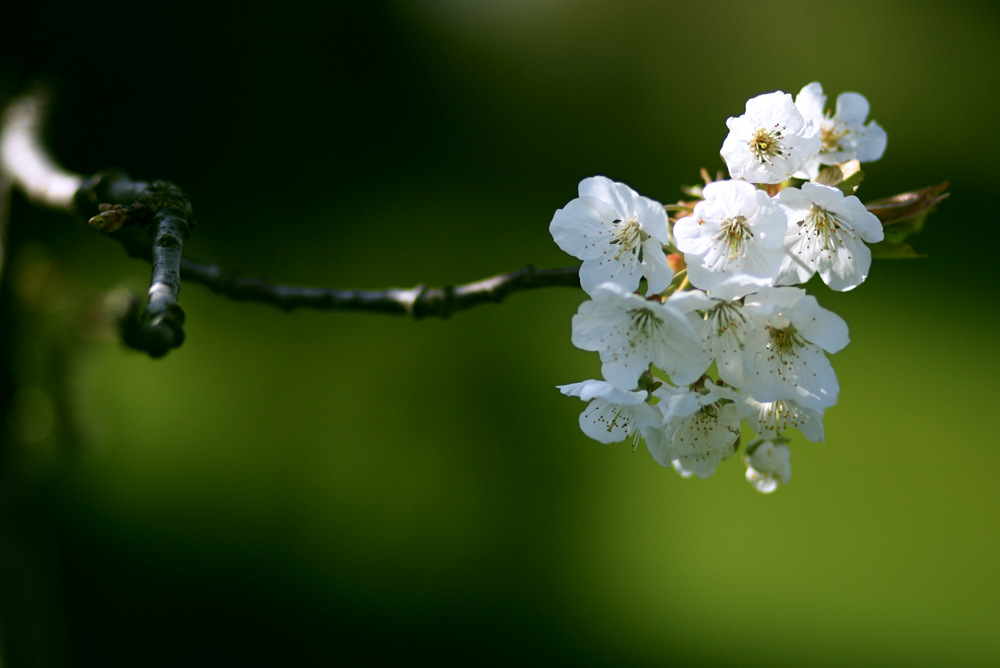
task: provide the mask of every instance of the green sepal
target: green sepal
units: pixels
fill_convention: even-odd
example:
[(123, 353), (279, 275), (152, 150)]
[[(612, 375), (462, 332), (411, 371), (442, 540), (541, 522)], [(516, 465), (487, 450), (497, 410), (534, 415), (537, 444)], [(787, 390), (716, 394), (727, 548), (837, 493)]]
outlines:
[(640, 377), (638, 381), (638, 388), (647, 392), (648, 393), (647, 402), (652, 398), (652, 393), (664, 383), (652, 375), (651, 369), (647, 368)]

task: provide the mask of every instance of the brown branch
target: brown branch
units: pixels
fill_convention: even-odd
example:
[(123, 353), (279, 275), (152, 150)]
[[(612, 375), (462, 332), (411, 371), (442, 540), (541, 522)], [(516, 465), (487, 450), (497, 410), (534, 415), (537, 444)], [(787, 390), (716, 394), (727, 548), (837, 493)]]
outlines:
[(351, 290), (282, 285), (271, 283), (262, 278), (245, 277), (216, 265), (204, 264), (185, 258), (181, 265), (181, 276), (185, 279), (201, 283), (213, 291), (235, 300), (246, 300), (267, 303), (286, 310), (303, 307), (327, 310), (348, 310), (411, 316), (417, 319), (428, 317), (448, 318), (453, 314), (485, 303), (499, 303), (510, 294), (522, 290), (546, 287), (579, 287), (579, 268), (537, 269), (530, 265), (516, 271), (461, 285), (429, 288), (420, 285), (410, 289), (392, 288), (377, 290)]
[(0, 130), (0, 176), (7, 175), (37, 205), (79, 213), (96, 228), (122, 243), (129, 255), (153, 262), (148, 304), (140, 316), (136, 305), (122, 323), (123, 339), (132, 346), (159, 357), (183, 341), (184, 314), (177, 302), (181, 278), (204, 284), (215, 292), (235, 300), (264, 302), (286, 310), (303, 307), (327, 310), (346, 310), (403, 315), (444, 318), (485, 303), (498, 303), (510, 294), (523, 290), (555, 286), (579, 287), (578, 267), (539, 270), (530, 265), (519, 270), (456, 286), (352, 290), (281, 285), (182, 257), (183, 244), (194, 224), (189, 200), (178, 187), (163, 181), (139, 182), (120, 172), (104, 172), (89, 178), (63, 170), (47, 153), (41, 138), (47, 104), (43, 93), (32, 93), (19, 98), (7, 108)]
[(877, 216), (884, 227), (910, 221), (915, 218), (932, 212), (937, 204), (949, 197), (950, 193), (945, 192), (950, 184), (946, 181), (936, 186), (932, 186), (865, 203), (867, 210)]

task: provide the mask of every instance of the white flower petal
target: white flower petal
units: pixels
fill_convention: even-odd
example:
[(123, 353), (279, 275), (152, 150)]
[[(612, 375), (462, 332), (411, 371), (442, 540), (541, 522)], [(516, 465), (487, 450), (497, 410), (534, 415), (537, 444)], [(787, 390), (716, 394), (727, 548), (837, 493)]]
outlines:
[(704, 221), (692, 215), (681, 218), (674, 225), (674, 235), (677, 246), (681, 252), (701, 255), (708, 251), (713, 242), (712, 238), (713, 234), (712, 228), (707, 226)]
[(612, 236), (612, 230), (603, 220), (612, 219), (616, 214), (607, 203), (590, 197), (574, 199), (555, 212), (549, 228), (554, 240), (563, 251), (582, 260), (600, 258), (604, 246), (609, 243)]
[(662, 426), (658, 425), (657, 426), (644, 428), (640, 431), (646, 444), (647, 449), (655, 461), (661, 465), (667, 467), (671, 466), (669, 445), (665, 431)]
[(882, 157), (887, 145), (887, 136), (885, 130), (873, 121), (866, 126), (853, 133), (853, 146), (857, 159), (861, 162), (869, 162), (878, 160)]
[(635, 215), (640, 223), (642, 231), (658, 241), (662, 246), (670, 243), (669, 230), (669, 223), (665, 208), (660, 202), (643, 196), (638, 195), (633, 203)]
[(772, 285), (768, 279), (751, 276), (744, 274), (734, 274), (715, 286), (709, 294), (714, 299), (728, 301), (739, 299), (749, 294), (756, 292), (760, 289)]
[(824, 281), (831, 289), (839, 291), (847, 291), (853, 289), (863, 283), (867, 277), (871, 266), (871, 251), (858, 238), (846, 239), (838, 252), (822, 252), (815, 260), (816, 270)]
[(619, 258), (612, 258), (609, 252), (607, 257), (591, 260), (585, 260), (580, 269), (580, 280), (582, 289), (589, 295), (593, 296), (596, 289), (602, 284), (610, 282), (622, 287), (625, 291), (632, 292), (638, 288), (642, 276), (641, 265), (636, 254), (632, 253), (625, 253)]
[(815, 179), (819, 172), (819, 165), (833, 165), (853, 159), (868, 162), (880, 159), (886, 147), (886, 133), (874, 121), (865, 126), (864, 122), (869, 112), (869, 103), (861, 94), (849, 92), (838, 96), (835, 113), (831, 116), (824, 110), (826, 99), (819, 84), (814, 82), (803, 88), (796, 100), (796, 105), (805, 119), (814, 123), (820, 129), (821, 149), (817, 157), (802, 166), (796, 177)]
[(795, 98), (795, 105), (806, 120), (820, 121), (823, 117), (826, 100), (821, 84), (817, 82), (813, 82), (804, 87)]
[(592, 197), (605, 202), (609, 204), (618, 217), (627, 217), (633, 212), (632, 201), (640, 195), (623, 183), (617, 183), (604, 176), (596, 176), (583, 179), (578, 186), (579, 197)]
[(865, 207), (858, 197), (852, 195), (844, 198), (842, 213), (849, 217), (855, 229), (855, 233), (868, 243), (877, 243), (884, 240), (884, 229), (880, 220)]
[(786, 250), (778, 276), (775, 282), (779, 286), (791, 286), (806, 283), (816, 272), (815, 267), (802, 260), (803, 246), (807, 241), (804, 237), (795, 241)]
[(763, 474), (748, 466), (746, 474), (747, 479), (759, 492), (767, 494), (771, 493), (777, 489), (778, 483), (773, 477)]
[(857, 93), (851, 92), (840, 93), (837, 99), (835, 117), (837, 120), (846, 125), (863, 125), (870, 111), (870, 106), (865, 97)]
[(580, 398), (584, 401), (589, 401), (595, 398), (600, 398), (612, 403), (630, 406), (634, 406), (644, 403), (648, 395), (645, 390), (631, 391), (620, 390), (606, 381), (588, 380), (572, 384), (557, 386), (561, 393), (567, 396), (575, 396)]
[(718, 303), (717, 300), (710, 297), (704, 292), (697, 290), (691, 290), (672, 294), (665, 303), (685, 314), (698, 310), (708, 310), (713, 308)]
[(847, 324), (841, 317), (829, 310), (822, 308), (814, 297), (810, 295), (803, 295), (793, 306), (782, 310), (782, 315), (788, 318), (802, 337), (826, 351), (832, 354), (840, 351), (850, 342)]
[(647, 281), (647, 295), (662, 293), (670, 285), (674, 274), (668, 263), (661, 242), (651, 236), (642, 244), (643, 250), (642, 272)]

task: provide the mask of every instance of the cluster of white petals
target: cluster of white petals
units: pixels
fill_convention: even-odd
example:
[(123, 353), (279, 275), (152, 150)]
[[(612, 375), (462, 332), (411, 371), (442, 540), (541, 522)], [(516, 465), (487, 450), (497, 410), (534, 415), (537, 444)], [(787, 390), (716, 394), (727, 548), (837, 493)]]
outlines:
[[(603, 379), (559, 386), (560, 391), (589, 403), (578, 420), (583, 433), (601, 443), (644, 441), (654, 460), (686, 477), (707, 478), (740, 447), (743, 421), (757, 439), (746, 447), (747, 480), (765, 494), (791, 479), (787, 432), (797, 428), (808, 441), (824, 442), (823, 416), (838, 400), (839, 382), (828, 358), (849, 343), (847, 324), (799, 287), (817, 273), (832, 290), (852, 290), (868, 277), (872, 256), (867, 244), (883, 241), (882, 223), (852, 193), (860, 178), (836, 187), (851, 170), (840, 170), (846, 160), (876, 160), (885, 149), (885, 133), (874, 121), (867, 124), (868, 102), (855, 92), (840, 95), (834, 113), (824, 112), (822, 88), (816, 83), (806, 86), (796, 99), (779, 91), (748, 100), (745, 115), (727, 120), (729, 132), (721, 149), (732, 179), (710, 182), (694, 193), (700, 200), (668, 208), (605, 176), (583, 179), (576, 198), (554, 213), (549, 231), (560, 248), (583, 261), (579, 281), (589, 296), (572, 319), (572, 344), (599, 354)], [(812, 180), (795, 186), (787, 181), (793, 177)], [(645, 280), (645, 297), (638, 292)], [(667, 209), (680, 212), (668, 218)]]

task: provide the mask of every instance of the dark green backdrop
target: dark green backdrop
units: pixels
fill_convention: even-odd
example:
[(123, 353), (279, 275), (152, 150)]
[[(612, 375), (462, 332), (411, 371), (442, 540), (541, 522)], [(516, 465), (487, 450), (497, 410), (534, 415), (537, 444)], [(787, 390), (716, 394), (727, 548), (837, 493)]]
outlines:
[[(142, 290), (149, 269), (80, 223), (13, 201), (11, 232), (19, 248), (7, 277), (20, 301), (3, 343), (17, 352), (21, 407), (5, 423), (0, 649), (8, 666), (284, 665), (440, 663), (470, 665), (993, 665), (1000, 659), (996, 391), (996, 115), (1000, 20), (992, 5), (971, 2), (783, 3), (530, 0), (426, 0), (312, 8), (286, 3), (227, 15), (209, 7), (144, 9), (22, 7), (30, 17), (4, 22), (1, 67), (10, 90), (44, 74), (59, 92), (49, 141), (64, 166), (85, 173), (112, 166), (181, 183), (191, 192), (199, 222), (187, 254), (288, 283), (358, 287), (462, 282), (521, 267), (571, 265), (549, 238), (547, 223), (584, 177), (602, 173), (668, 203), (702, 166), (717, 169), (726, 120), (756, 94), (821, 81), (832, 101), (840, 90), (862, 91), (889, 137), (886, 156), (866, 167), (865, 200), (950, 179), (953, 193), (915, 244), (928, 259), (876, 262), (865, 285), (842, 295), (811, 284), (821, 303), (847, 319), (853, 343), (832, 359), (842, 388), (839, 404), (826, 413), (827, 444), (793, 441), (793, 482), (769, 497), (754, 492), (735, 458), (706, 481), (683, 480), (639, 451), (591, 442), (576, 427), (582, 403), (560, 396), (553, 386), (596, 376), (600, 362), (569, 344), (570, 318), (585, 295), (565, 288), (522, 294), (439, 323), (344, 313), (291, 312), (227, 301), (194, 284), (182, 289), (189, 341), (159, 362), (124, 349), (99, 329), (94, 305), (120, 282)], [(52, 411), (75, 415), (74, 433), (50, 420)]]

